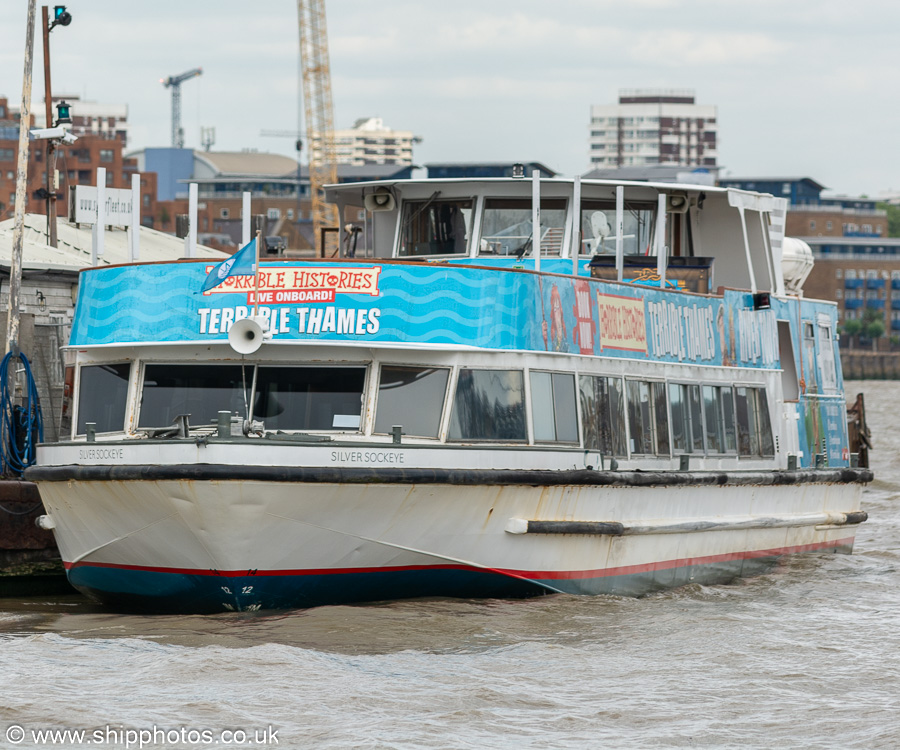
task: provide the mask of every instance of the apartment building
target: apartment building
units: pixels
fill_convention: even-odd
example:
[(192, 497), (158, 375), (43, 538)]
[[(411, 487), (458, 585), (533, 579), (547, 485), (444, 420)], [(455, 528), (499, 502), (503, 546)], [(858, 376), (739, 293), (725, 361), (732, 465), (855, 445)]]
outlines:
[(717, 167), (717, 107), (697, 104), (694, 91), (689, 89), (626, 89), (619, 92), (618, 103), (592, 106), (589, 133), (589, 162), (591, 167), (601, 169), (667, 164), (684, 166)]
[[(63, 144), (58, 147), (56, 165), (59, 177), (58, 184), (57, 216), (66, 217), (69, 187), (76, 185), (95, 185), (98, 166), (106, 169), (106, 186), (115, 188), (130, 189), (132, 175), (137, 169), (137, 162), (122, 155), (127, 135), (127, 127), (110, 115), (102, 124), (96, 116), (83, 115), (80, 127), (74, 124), (79, 117), (73, 103), (73, 132), (79, 139), (73, 144)], [(15, 204), (16, 180), (16, 167), (18, 159), (19, 109), (11, 109), (6, 98), (0, 97), (0, 221), (13, 215)], [(28, 157), (26, 213), (45, 214), (47, 202), (40, 192), (46, 187), (47, 173), (47, 158), (46, 141), (30, 140)], [(141, 174), (141, 189), (142, 223), (148, 226), (156, 205), (156, 174)], [(43, 127), (45, 118), (43, 112), (32, 111), (30, 128)]]
[(884, 323), (888, 337), (900, 334), (900, 239), (883, 239), (876, 246), (857, 245), (858, 254), (821, 253), (821, 249), (811, 245), (816, 256), (815, 264), (803, 287), (804, 294), (810, 297), (834, 300), (837, 304), (840, 323), (852, 319), (862, 320), (869, 309)]
[[(129, 133), (128, 108), (126, 104), (118, 103), (104, 103), (80, 99), (78, 95), (65, 94), (51, 97), (54, 114), (57, 102), (64, 101), (70, 104), (72, 121), (70, 132), (79, 137), (91, 135), (106, 139), (116, 139), (121, 141), (123, 148), (127, 146)], [(45, 127), (45, 111), (42, 103), (32, 108), (35, 126), (39, 128)]]
[[(335, 138), (336, 160), (339, 165), (359, 166), (374, 164), (404, 166), (411, 166), (413, 144), (422, 141), (410, 131), (393, 130), (385, 125), (381, 117), (358, 118), (352, 128), (335, 130)], [(314, 151), (318, 148), (318, 139), (313, 135), (311, 147)]]

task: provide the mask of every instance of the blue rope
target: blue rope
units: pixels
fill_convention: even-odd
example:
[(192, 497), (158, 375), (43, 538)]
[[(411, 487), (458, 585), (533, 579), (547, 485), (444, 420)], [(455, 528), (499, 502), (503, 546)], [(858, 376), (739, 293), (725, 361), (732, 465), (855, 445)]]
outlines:
[(9, 372), (14, 355), (8, 352), (0, 364), (0, 469), (4, 475), (22, 476), (25, 469), (35, 463), (37, 443), (43, 442), (43, 423), (38, 390), (28, 360), (24, 354), (20, 354), (15, 357), (21, 361), (26, 383), (23, 403), (19, 406), (15, 405), (15, 377), (10, 383)]

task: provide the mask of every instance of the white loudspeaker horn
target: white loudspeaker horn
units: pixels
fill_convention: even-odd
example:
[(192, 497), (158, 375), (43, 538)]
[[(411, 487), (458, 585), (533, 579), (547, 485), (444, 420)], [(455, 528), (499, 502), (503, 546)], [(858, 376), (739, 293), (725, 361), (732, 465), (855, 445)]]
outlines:
[(364, 202), (366, 210), (370, 212), (383, 211), (389, 211), (395, 208), (396, 202), (392, 193), (386, 188), (380, 186), (376, 191), (365, 196)]
[(265, 340), (271, 339), (271, 334), (267, 333), (267, 320), (262, 317), (249, 317), (237, 321), (231, 326), (228, 335), (228, 341), (231, 347), (238, 353), (243, 355), (255, 353)]
[(690, 207), (691, 202), (686, 194), (675, 193), (667, 194), (667, 213), (687, 213)]

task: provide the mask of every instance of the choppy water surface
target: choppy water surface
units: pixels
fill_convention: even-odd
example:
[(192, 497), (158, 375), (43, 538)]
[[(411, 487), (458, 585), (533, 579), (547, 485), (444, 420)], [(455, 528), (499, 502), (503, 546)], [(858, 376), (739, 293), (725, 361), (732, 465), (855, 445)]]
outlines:
[[(86, 743), (36, 744), (30, 734), (18, 745), (3, 736), (8, 726), (98, 729), (107, 733), (94, 747), (126, 747), (124, 729), (210, 730), (219, 743), (161, 742), (143, 747), (261, 747), (266, 730), (275, 730), (279, 748), (661, 748), (678, 747), (894, 748), (900, 746), (900, 433), (897, 415), (900, 383), (848, 383), (848, 394), (864, 390), (877, 449), (872, 457), (877, 478), (863, 500), (871, 519), (859, 529), (854, 556), (807, 556), (790, 560), (767, 575), (726, 586), (695, 586), (641, 599), (552, 597), (520, 601), (420, 601), (256, 615), (227, 614), (201, 617), (127, 616), (111, 614), (75, 596), (46, 600), (0, 600), (0, 747), (83, 747)], [(221, 730), (248, 731), (244, 745), (221, 740)]]

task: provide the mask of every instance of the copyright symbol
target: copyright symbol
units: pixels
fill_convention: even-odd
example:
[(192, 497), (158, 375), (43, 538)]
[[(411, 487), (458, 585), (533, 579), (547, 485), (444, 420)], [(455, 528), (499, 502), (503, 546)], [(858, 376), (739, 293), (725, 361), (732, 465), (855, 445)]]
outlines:
[(25, 731), (23, 727), (19, 725), (12, 725), (7, 728), (5, 735), (8, 741), (14, 744), (20, 744), (25, 738)]

